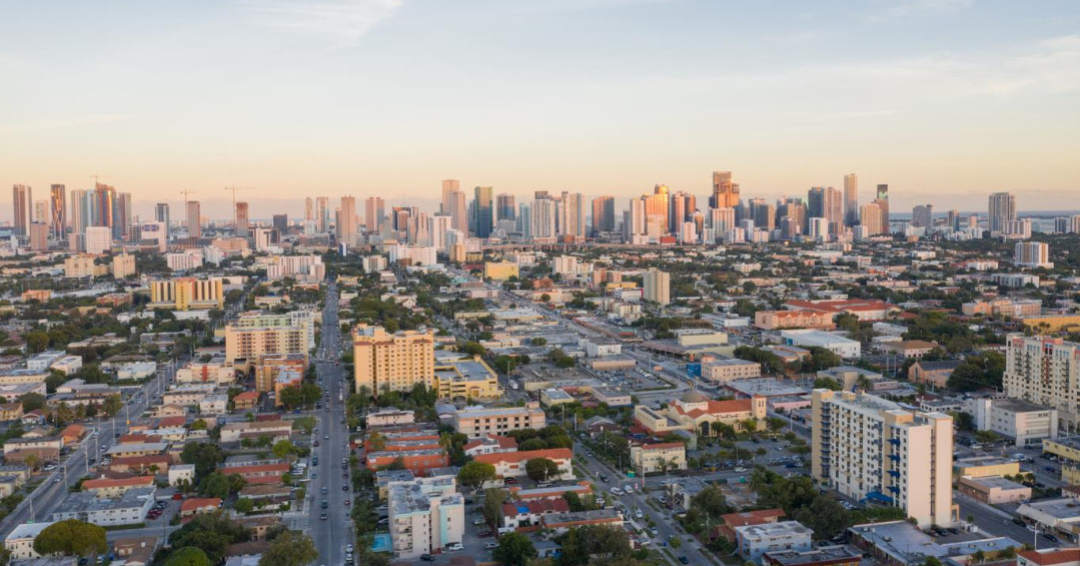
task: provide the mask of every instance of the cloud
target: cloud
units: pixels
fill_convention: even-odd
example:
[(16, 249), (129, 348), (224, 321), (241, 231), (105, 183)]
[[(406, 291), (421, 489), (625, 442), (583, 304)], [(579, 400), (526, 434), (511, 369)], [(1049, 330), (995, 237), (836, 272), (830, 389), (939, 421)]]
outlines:
[(969, 8), (973, 5), (973, 0), (887, 0), (882, 3), (883, 11), (867, 16), (872, 20), (880, 20), (924, 14), (928, 14), (954, 12)]
[(241, 5), (247, 9), (256, 25), (319, 36), (345, 46), (355, 45), (372, 27), (392, 16), (395, 11), (401, 7), (403, 0), (323, 0), (315, 1), (293, 0), (241, 0)]
[(134, 116), (123, 114), (90, 114), (63, 119), (28, 122), (17, 124), (0, 125), (0, 135), (19, 134), (26, 134), (92, 125), (97, 125), (131, 119)]

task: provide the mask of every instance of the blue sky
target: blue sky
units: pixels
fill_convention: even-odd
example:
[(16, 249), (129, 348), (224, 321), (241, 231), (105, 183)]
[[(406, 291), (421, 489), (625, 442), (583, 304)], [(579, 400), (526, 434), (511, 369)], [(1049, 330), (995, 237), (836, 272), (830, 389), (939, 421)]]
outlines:
[(443, 177), (523, 195), (542, 188), (631, 197), (659, 183), (705, 195), (712, 170), (732, 170), (747, 196), (802, 194), (812, 185), (841, 186), (843, 174), (857, 172), (865, 197), (876, 183), (889, 183), (900, 209), (928, 200), (941, 208), (983, 209), (990, 191), (1016, 190), (1023, 210), (1080, 205), (1080, 3), (1073, 1), (898, 0), (857, 2), (650, 0), (228, 0), (178, 2), (4, 2), (0, 11), (0, 183), (86, 187), (96, 172), (140, 201), (179, 200), (179, 189), (199, 190), (205, 200), (218, 199), (225, 184), (253, 186), (262, 199), (291, 199), (301, 194), (433, 198)]

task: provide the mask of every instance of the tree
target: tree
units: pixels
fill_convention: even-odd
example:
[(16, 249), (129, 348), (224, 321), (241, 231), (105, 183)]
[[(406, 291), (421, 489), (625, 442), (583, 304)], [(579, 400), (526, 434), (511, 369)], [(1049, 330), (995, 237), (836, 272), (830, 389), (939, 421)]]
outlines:
[(113, 416), (117, 414), (123, 406), (123, 402), (119, 394), (112, 394), (105, 398), (103, 405), (103, 409), (106, 415)]
[(212, 472), (217, 468), (218, 464), (224, 461), (224, 454), (218, 445), (206, 442), (187, 443), (181, 453), (181, 461), (186, 464), (193, 464), (195, 467), (195, 474), (196, 478), (200, 478)]
[(278, 401), (284, 406), (289, 409), (298, 408), (303, 402), (303, 395), (300, 387), (294, 385), (290, 385), (281, 388), (278, 393)]
[(507, 491), (499, 488), (490, 488), (485, 491), (483, 506), (483, 515), (486, 521), (491, 525), (497, 525), (501, 516), (501, 511), (502, 505), (507, 497)]
[(547, 458), (531, 458), (526, 464), (526, 472), (529, 478), (540, 483), (546, 481), (550, 478), (560, 474), (559, 466), (553, 461)]
[(563, 499), (566, 501), (571, 512), (576, 512), (585, 510), (585, 506), (577, 493), (572, 491), (567, 491), (562, 494)]
[(227, 477), (219, 472), (214, 472), (204, 478), (199, 487), (199, 494), (205, 497), (215, 497), (223, 500), (229, 496), (230, 490), (230, 483)]
[(57, 553), (65, 555), (87, 556), (104, 553), (107, 549), (106, 532), (102, 527), (74, 519), (70, 519), (55, 523), (46, 528), (34, 539), (33, 548), (39, 554), (44, 555)]
[(493, 552), (493, 558), (507, 566), (524, 566), (529, 560), (537, 557), (538, 553), (534, 545), (529, 537), (522, 533), (513, 532), (505, 535), (500, 538), (498, 546)]
[(297, 449), (288, 439), (282, 439), (273, 445), (272, 451), (277, 458), (284, 459), (288, 456), (296, 453)]
[(385, 436), (376, 431), (370, 434), (367, 440), (371, 452), (377, 452), (385, 450), (387, 440)]
[(300, 566), (314, 562), (320, 556), (310, 536), (292, 531), (284, 531), (273, 539), (270, 546), (259, 561), (259, 566)]
[(612, 560), (627, 558), (631, 553), (628, 534), (624, 529), (598, 525), (588, 525), (572, 529), (555, 539), (562, 547), (562, 557), (559, 563), (563, 566), (579, 566), (592, 563), (594, 558)]
[(47, 349), (49, 345), (49, 339), (48, 334), (42, 331), (32, 331), (25, 334), (24, 338), (26, 342), (28, 351), (31, 353), (39, 353)]
[(169, 535), (169, 543), (174, 548), (181, 548), (187, 546), (194, 546), (204, 550), (211, 564), (220, 564), (224, 559), (225, 546), (238, 542), (246, 542), (250, 537), (250, 533), (243, 526), (220, 513), (200, 514)]
[(254, 504), (252, 500), (248, 498), (239, 498), (234, 504), (234, 510), (238, 513), (244, 514), (249, 513), (254, 509)]
[(496, 476), (496, 470), (494, 465), (476, 461), (471, 461), (462, 466), (457, 477), (458, 482), (475, 490), (480, 489), (486, 482), (494, 480)]
[(833, 378), (827, 377), (819, 377), (814, 380), (813, 387), (816, 389), (828, 389), (834, 391), (840, 391), (842, 388), (842, 384)]
[(548, 448), (547, 442), (541, 438), (532, 438), (519, 445), (518, 450), (522, 452), (528, 451), (543, 450)]
[(38, 393), (27, 393), (20, 398), (20, 399), (24, 413), (44, 408), (46, 403), (46, 397)]
[(211, 566), (210, 560), (202, 549), (192, 546), (187, 546), (177, 550), (171, 554), (165, 562), (165, 566)]

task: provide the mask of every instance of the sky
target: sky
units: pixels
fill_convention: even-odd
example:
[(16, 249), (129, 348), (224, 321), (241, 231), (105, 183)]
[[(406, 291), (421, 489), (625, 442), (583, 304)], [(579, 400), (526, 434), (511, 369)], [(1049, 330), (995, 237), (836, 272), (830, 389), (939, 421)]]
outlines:
[[(887, 183), (897, 212), (928, 201), (938, 209), (985, 210), (989, 192), (1015, 191), (1021, 210), (1080, 209), (1080, 2), (991, 0), (763, 0), (755, 2), (714, 0), (195, 0), (150, 3), (143, 0), (26, 2), (0, 0), (0, 185), (29, 184), (40, 200), (51, 183), (89, 189), (94, 176), (133, 195), (137, 212), (147, 216), (154, 201), (180, 202), (185, 188), (214, 216), (228, 217), (226, 186), (242, 186), (237, 198), (253, 202), (253, 216), (294, 209), (302, 196), (383, 196), (390, 203), (433, 203), (445, 178), (460, 179), (463, 189), (483, 185), (523, 197), (538, 189), (632, 198), (661, 183), (703, 196), (709, 193), (712, 170), (730, 170), (746, 198), (804, 194), (812, 186), (842, 186), (845, 173), (858, 173), (863, 201), (878, 183)], [(0, 189), (0, 220), (11, 219), (11, 192)]]

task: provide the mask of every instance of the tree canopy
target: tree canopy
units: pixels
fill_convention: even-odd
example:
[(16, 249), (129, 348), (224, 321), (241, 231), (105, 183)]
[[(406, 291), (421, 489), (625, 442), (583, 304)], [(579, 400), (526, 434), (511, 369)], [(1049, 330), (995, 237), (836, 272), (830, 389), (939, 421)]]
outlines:
[(92, 554), (101, 554), (107, 551), (106, 532), (101, 526), (74, 519), (70, 519), (55, 523), (46, 528), (34, 539), (33, 546), (36, 553), (43, 555), (58, 553), (66, 555), (88, 556)]

